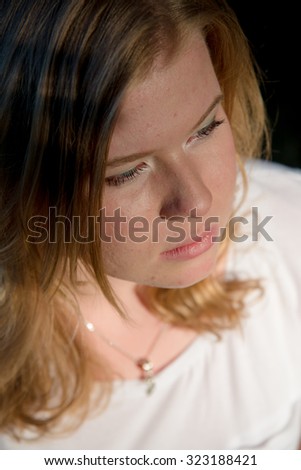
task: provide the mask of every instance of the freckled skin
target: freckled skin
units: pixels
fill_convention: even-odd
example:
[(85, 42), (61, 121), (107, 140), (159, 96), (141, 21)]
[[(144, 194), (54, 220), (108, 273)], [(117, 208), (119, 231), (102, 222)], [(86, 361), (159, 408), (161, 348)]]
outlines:
[[(132, 86), (128, 91), (123, 102), (120, 115), (113, 134), (108, 160), (120, 156), (151, 151), (148, 155), (134, 162), (108, 169), (106, 177), (111, 177), (125, 172), (143, 163), (143, 171), (130, 180), (116, 187), (106, 185), (104, 196), (104, 207), (108, 216), (113, 215), (115, 208), (120, 208), (122, 216), (127, 217), (127, 223), (121, 224), (121, 234), (126, 238), (126, 242), (113, 241), (103, 244), (105, 268), (109, 276), (139, 284), (163, 287), (183, 287), (194, 284), (208, 276), (215, 267), (219, 244), (215, 244), (201, 255), (185, 261), (164, 259), (161, 253), (176, 246), (165, 239), (169, 235), (167, 217), (182, 216), (182, 226), (186, 234), (184, 242), (188, 240), (191, 227), (187, 219), (192, 209), (196, 209), (197, 216), (202, 217), (202, 222), (197, 225), (199, 234), (204, 231), (205, 220), (211, 217), (218, 217), (220, 227), (225, 226), (231, 213), (236, 175), (236, 165), (235, 150), (231, 129), (221, 103), (217, 104), (197, 129), (191, 130), (221, 92), (206, 46), (198, 34), (191, 36), (177, 57), (170, 64), (156, 63), (152, 73), (143, 81)], [(159, 241), (154, 243), (154, 232), (149, 231), (145, 242), (138, 243), (130, 239), (128, 220), (142, 215), (152, 228), (153, 220), (161, 218), (157, 229)], [(225, 120), (209, 135), (197, 140), (196, 132), (214, 120)], [(114, 225), (106, 223), (106, 233), (111, 236), (114, 232)]]

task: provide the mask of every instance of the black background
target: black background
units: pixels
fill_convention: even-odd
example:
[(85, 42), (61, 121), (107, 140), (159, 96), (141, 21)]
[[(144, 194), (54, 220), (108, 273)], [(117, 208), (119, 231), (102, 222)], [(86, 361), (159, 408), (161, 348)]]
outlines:
[(296, 71), (300, 68), (301, 56), (301, 42), (300, 38), (301, 24), (297, 10), (297, 3), (287, 2), (269, 2), (254, 0), (228, 0), (229, 5), (233, 8), (248, 39), (255, 57), (264, 75), (264, 84), (262, 90), (273, 131), (272, 136), (273, 160), (294, 167), (301, 167), (301, 106), (300, 102), (301, 74)]

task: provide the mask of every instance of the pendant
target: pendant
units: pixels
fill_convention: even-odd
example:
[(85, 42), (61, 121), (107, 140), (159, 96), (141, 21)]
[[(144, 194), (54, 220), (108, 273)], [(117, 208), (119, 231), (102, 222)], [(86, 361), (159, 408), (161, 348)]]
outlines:
[(142, 379), (145, 381), (146, 385), (146, 393), (150, 395), (153, 391), (155, 387), (155, 383), (153, 378), (154, 376), (153, 368), (153, 364), (149, 359), (145, 358), (140, 358), (136, 363), (137, 367), (141, 370), (142, 374)]

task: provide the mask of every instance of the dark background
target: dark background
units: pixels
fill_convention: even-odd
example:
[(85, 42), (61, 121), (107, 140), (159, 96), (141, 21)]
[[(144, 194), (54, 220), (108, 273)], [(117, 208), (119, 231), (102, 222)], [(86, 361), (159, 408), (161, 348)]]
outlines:
[(261, 69), (264, 73), (264, 84), (262, 91), (264, 97), (273, 131), (272, 136), (272, 160), (294, 167), (301, 167), (301, 105), (300, 101), (301, 83), (301, 74), (296, 71), (300, 68), (301, 56), (301, 24), (297, 10), (297, 3), (287, 2), (268, 2), (264, 0), (228, 0), (229, 5), (233, 8), (248, 39), (254, 55)]

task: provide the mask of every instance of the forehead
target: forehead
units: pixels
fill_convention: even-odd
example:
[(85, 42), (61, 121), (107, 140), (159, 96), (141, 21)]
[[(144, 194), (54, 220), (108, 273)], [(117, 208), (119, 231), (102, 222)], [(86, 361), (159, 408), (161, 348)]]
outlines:
[(136, 152), (142, 149), (130, 148), (132, 140), (144, 139), (145, 147), (149, 144), (148, 137), (163, 136), (165, 131), (169, 132), (171, 127), (176, 125), (180, 122), (187, 122), (188, 127), (198, 119), (219, 92), (220, 88), (212, 65), (207, 47), (200, 34), (194, 34), (188, 38), (170, 62), (166, 63), (163, 58), (157, 60), (148, 76), (144, 80), (132, 84), (127, 91), (121, 105), (120, 112), (113, 134), (109, 155), (126, 151)]

